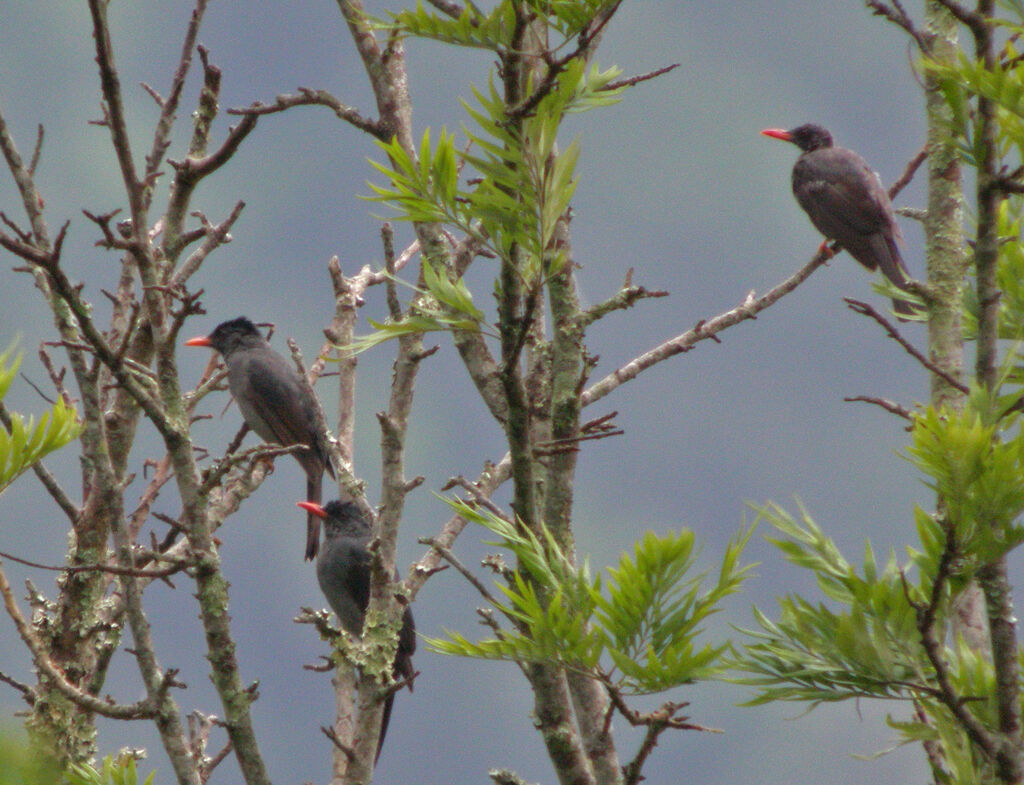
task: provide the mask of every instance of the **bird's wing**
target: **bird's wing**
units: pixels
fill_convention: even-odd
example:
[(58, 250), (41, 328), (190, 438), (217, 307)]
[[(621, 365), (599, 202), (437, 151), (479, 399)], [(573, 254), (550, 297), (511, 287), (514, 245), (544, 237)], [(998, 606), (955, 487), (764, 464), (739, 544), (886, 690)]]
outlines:
[(321, 589), (345, 629), (355, 636), (361, 635), (365, 613), (369, 600), (370, 568), (370, 555), (365, 546), (365, 541), (327, 536), (324, 541), (316, 568), (317, 577)]
[[(405, 679), (411, 678), (415, 673), (412, 663), (412, 656), (415, 651), (416, 645), (415, 624), (410, 606), (406, 606), (403, 613), (403, 624), (399, 634), (398, 645), (394, 667), (396, 678)], [(413, 685), (411, 681), (409, 687), (412, 692)]]
[(234, 396), (246, 420), (263, 439), (286, 446), (305, 444), (312, 447), (312, 451), (296, 453), (296, 458), (309, 475), (322, 472), (327, 460), (323, 450), (322, 437), (318, 437), (314, 429), (316, 403), (306, 385), (302, 383), (296, 370), (280, 355), (264, 352), (248, 352), (237, 359), (235, 379), (229, 378)]
[(905, 288), (907, 277), (906, 268), (898, 249), (899, 231), (888, 195), (878, 177), (858, 155), (840, 148), (830, 148), (805, 155), (798, 162), (793, 174), (794, 194), (816, 228), (828, 238), (835, 240), (869, 270), (881, 269), (884, 275), (898, 287)]
[(352, 563), (349, 569), (345, 572), (344, 581), (345, 587), (358, 607), (364, 615), (370, 599), (371, 567), (371, 556), (365, 542), (351, 546), (351, 553)]
[(793, 190), (798, 202), (821, 233), (841, 243), (852, 235), (869, 235), (879, 231), (898, 233), (888, 196), (875, 174), (860, 158), (836, 147), (806, 155), (799, 160), (793, 172)]

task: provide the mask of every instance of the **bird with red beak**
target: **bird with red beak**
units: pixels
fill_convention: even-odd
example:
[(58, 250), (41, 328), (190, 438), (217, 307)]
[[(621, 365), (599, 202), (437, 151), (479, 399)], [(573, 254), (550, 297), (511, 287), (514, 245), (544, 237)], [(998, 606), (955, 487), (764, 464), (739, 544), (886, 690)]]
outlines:
[[(899, 289), (906, 290), (908, 286), (908, 273), (898, 247), (901, 236), (890, 199), (878, 176), (858, 153), (834, 145), (830, 132), (818, 125), (804, 124), (791, 130), (765, 129), (761, 134), (795, 144), (802, 152), (792, 170), (792, 189), (797, 201), (808, 215), (813, 225), (829, 240), (833, 240), (870, 271), (878, 270)], [(905, 300), (893, 299), (894, 309), (899, 316), (913, 315), (916, 311)]]
[[(372, 533), (371, 526), (355, 503), (336, 500), (322, 506), (309, 502), (297, 502), (299, 506), (323, 520), (324, 540), (316, 565), (318, 582), (323, 593), (345, 629), (354, 636), (361, 637), (370, 596), (371, 566), (372, 557), (368, 549)], [(412, 692), (415, 673), (412, 662), (416, 644), (414, 619), (410, 607), (405, 605), (392, 672), (395, 681), (406, 684)], [(392, 690), (384, 700), (382, 721), (376, 756), (379, 757), (388, 726), (395, 694)], [(395, 581), (400, 576), (395, 572)]]
[[(322, 497), (322, 475), (325, 470), (334, 478), (334, 473), (328, 454), (326, 436), (317, 426), (320, 405), (308, 383), (285, 358), (273, 350), (254, 324), (244, 316), (220, 324), (208, 336), (192, 338), (184, 342), (187, 347), (210, 347), (220, 353), (227, 368), (229, 389), (240, 410), (247, 425), (265, 441), (283, 446), (304, 445), (307, 449), (296, 451), (294, 455), (307, 476), (307, 499), (318, 504)], [(320, 518), (310, 512), (307, 521), (306, 561), (315, 558), (319, 544)]]

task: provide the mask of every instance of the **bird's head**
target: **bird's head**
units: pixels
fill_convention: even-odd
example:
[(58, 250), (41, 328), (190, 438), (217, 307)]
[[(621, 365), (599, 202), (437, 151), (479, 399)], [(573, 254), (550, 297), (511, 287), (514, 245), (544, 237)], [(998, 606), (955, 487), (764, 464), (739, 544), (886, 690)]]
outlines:
[(793, 143), (803, 151), (808, 152), (819, 149), (833, 147), (833, 140), (829, 131), (822, 127), (814, 124), (803, 124), (791, 130), (776, 129), (772, 128), (763, 130), (760, 134)]
[(329, 539), (333, 536), (358, 537), (370, 536), (371, 526), (355, 503), (337, 500), (333, 500), (322, 506), (314, 502), (304, 501), (295, 503), (300, 507), (315, 515), (323, 520), (325, 536)]
[(257, 345), (263, 342), (264, 338), (256, 327), (248, 318), (242, 316), (235, 319), (221, 323), (207, 336), (193, 338), (186, 341), (185, 346), (213, 348), (225, 357), (236, 349), (248, 345)]

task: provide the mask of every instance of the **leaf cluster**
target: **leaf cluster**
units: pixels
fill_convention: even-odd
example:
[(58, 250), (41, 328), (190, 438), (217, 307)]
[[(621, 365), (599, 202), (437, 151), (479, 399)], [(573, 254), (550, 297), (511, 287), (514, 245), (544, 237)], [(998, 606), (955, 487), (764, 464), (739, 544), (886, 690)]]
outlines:
[[(10, 426), (0, 426), (0, 492), (7, 487), (23, 472), (47, 455), (77, 438), (82, 429), (75, 410), (64, 403), (59, 397), (56, 403), (36, 421), (31, 417), (27, 419), (16, 413), (9, 414)], [(4, 398), (17, 373), (21, 358), (20, 354), (16, 356), (12, 347), (0, 353), (0, 401)]]
[[(73, 764), (65, 774), (66, 785), (135, 785), (139, 782), (135, 758), (133, 754), (120, 754), (116, 760), (109, 755), (104, 758), (99, 770), (88, 764)], [(152, 771), (143, 781), (141, 785), (153, 785), (156, 771)]]
[(791, 563), (811, 571), (825, 599), (817, 603), (793, 594), (782, 598), (777, 622), (755, 607), (758, 629), (743, 631), (752, 638), (734, 664), (742, 674), (737, 681), (757, 688), (751, 705), (779, 700), (817, 703), (867, 697), (912, 700), (923, 710), (912, 721), (892, 723), (906, 741), (940, 740), (946, 755), (946, 774), (960, 772), (952, 781), (973, 782), (988, 765), (965, 739), (963, 728), (949, 707), (962, 706), (994, 733), (1000, 727), (992, 662), (959, 639), (949, 640), (951, 608), (978, 570), (1024, 542), (1024, 530), (1019, 521), (1024, 509), (1024, 434), (1001, 431), (998, 395), (974, 389), (963, 412), (929, 409), (917, 416), (907, 456), (944, 504), (936, 516), (916, 507), (914, 515), (920, 545), (909, 549), (907, 562), (900, 564), (892, 553), (882, 565), (868, 544), (859, 569), (849, 562), (801, 506), (799, 520), (774, 503), (758, 508), (759, 517), (771, 523), (780, 536), (771, 540)]
[[(492, 79), (486, 91), (474, 89), (474, 103), (463, 102), (472, 123), (463, 129), (467, 141), (460, 147), (455, 136), (443, 128), (436, 139), (429, 128), (425, 131), (416, 150), (406, 149), (398, 138), (378, 143), (387, 160), (370, 164), (387, 179), (385, 184), (369, 183), (376, 199), (399, 211), (402, 220), (439, 224), (466, 237), (483, 251), (509, 265), (528, 290), (536, 290), (565, 265), (564, 253), (552, 240), (559, 218), (565, 214), (577, 186), (576, 165), (581, 148), (575, 139), (559, 150), (557, 134), (566, 115), (614, 103), (625, 88), (610, 84), (620, 75), (619, 69), (588, 66), (583, 56), (572, 56), (549, 66), (547, 78), (535, 77), (525, 87), (529, 112), (510, 107)], [(373, 323), (376, 333), (360, 339), (353, 348), (361, 350), (403, 334), (442, 330), (485, 330), (483, 313), (473, 305), (469, 290), (455, 271), (436, 269), (424, 274), (417, 309), (399, 320)], [(504, 2), (485, 15), (470, 4), (458, 19), (430, 13), (420, 3), (415, 10), (395, 15), (391, 23), (399, 32), (508, 54), (516, 24), (515, 3)], [(555, 30), (568, 38), (576, 36), (601, 11), (616, 4), (605, 1), (573, 2), (528, 3), (534, 13), (546, 15)]]
[[(611, 103), (621, 91), (604, 89), (620, 72), (616, 69), (587, 68), (583, 59), (573, 59), (566, 65), (553, 88), (545, 94), (529, 117), (520, 124), (509, 124), (504, 100), (491, 80), (487, 93), (474, 89), (476, 104), (463, 103), (476, 126), (464, 129), (470, 149), (460, 153), (454, 136), (443, 129), (435, 145), (429, 128), (425, 131), (415, 155), (405, 150), (397, 139), (377, 144), (387, 154), (388, 163), (370, 162), (389, 181), (387, 185), (369, 184), (378, 201), (385, 201), (400, 211), (404, 220), (442, 223), (468, 235), (499, 258), (510, 261), (512, 247), (525, 248), (526, 261), (521, 273), (525, 279), (536, 276), (549, 249), (555, 223), (568, 205), (576, 186), (575, 167), (580, 148), (575, 140), (560, 152), (556, 149), (558, 131), (565, 114)], [(546, 261), (557, 267), (557, 256)], [(464, 174), (464, 164), (472, 171)]]
[(428, 639), (436, 652), (487, 659), (550, 663), (602, 678), (626, 694), (653, 693), (722, 673), (721, 658), (727, 646), (697, 643), (704, 622), (719, 609), (722, 599), (738, 590), (752, 566), (738, 563), (752, 530), (745, 531), (729, 544), (716, 578), (708, 582), (706, 574), (694, 574), (695, 535), (687, 529), (661, 536), (648, 532), (604, 576), (592, 576), (586, 562), (579, 568), (545, 529), (540, 536), (459, 500), (448, 500), (459, 514), (499, 535), (495, 544), (515, 555), (520, 568), (510, 573), (507, 581), (495, 583), (505, 601), (496, 603), (499, 611), (512, 623), (512, 629), (499, 631), (494, 637), (472, 642), (457, 632), (447, 632), (447, 639)]
[[(1024, 432), (1010, 438), (1003, 437), (987, 403), (991, 400), (983, 390), (976, 390), (971, 397), (969, 406), (962, 412), (928, 410), (916, 418), (912, 444), (908, 449), (909, 458), (927, 478), (926, 482), (945, 502), (946, 531), (919, 531), (927, 552), (934, 554), (950, 537), (954, 539), (957, 554), (956, 575), (961, 581), (969, 578), (977, 567), (992, 562), (1024, 541), (1024, 529), (1017, 520), (1024, 511)], [(943, 542), (924, 541), (939, 536)]]
[(562, 38), (561, 46), (567, 44), (584, 32), (597, 16), (614, 8), (621, 0), (529, 0), (525, 3), (511, 0), (502, 0), (489, 11), (484, 11), (472, 2), (467, 2), (460, 15), (454, 18), (428, 9), (421, 0), (417, 0), (416, 8), (390, 14), (390, 20), (377, 20), (376, 25), (398, 34), (417, 37), (469, 48), (479, 48), (491, 51), (508, 52), (516, 46), (517, 34), (530, 19), (523, 12), (545, 19), (549, 30)]
[[(960, 52), (954, 64), (942, 63), (926, 59), (922, 65), (934, 78), (950, 110), (949, 133), (956, 140), (961, 159), (971, 167), (982, 168), (984, 157), (993, 154), (998, 158), (994, 169), (1000, 181), (990, 184), (1008, 198), (1000, 205), (998, 285), (1001, 291), (999, 336), (1019, 342), (1024, 336), (1024, 257), (1020, 245), (1020, 219), (1022, 194), (1024, 190), (1024, 54), (1019, 49), (1020, 36), (1024, 31), (1024, 5), (1018, 0), (1004, 0), (998, 4), (1007, 15), (991, 20), (993, 35), (1007, 40), (992, 63), (987, 63)], [(975, 128), (978, 121), (977, 102), (978, 98), (986, 99), (996, 109), (995, 148), (991, 153)], [(964, 333), (971, 340), (977, 331), (978, 299), (973, 287), (969, 286), (965, 288)]]
[[(1024, 149), (1024, 65), (1012, 45), (1008, 43), (1004, 58), (990, 67), (960, 52), (957, 63), (952, 65), (926, 61), (924, 67), (936, 77), (941, 92), (951, 110), (950, 131), (959, 141), (959, 149), (963, 160), (975, 168), (985, 154), (982, 141), (974, 132), (974, 110), (971, 99), (979, 96), (989, 99), (997, 106), (1000, 153), (1005, 154), (1013, 145), (1019, 150)], [(1007, 25), (1020, 31), (1024, 29), (1014, 25)]]
[(32, 748), (22, 740), (21, 734), (13, 732), (12, 728), (5, 724), (0, 726), (0, 785), (52, 785), (60, 780), (60, 768), (52, 758)]
[(799, 520), (774, 503), (757, 508), (759, 518), (767, 521), (784, 536), (770, 539), (791, 563), (812, 571), (823, 594), (841, 609), (837, 610), (792, 594), (780, 599), (780, 617), (776, 623), (755, 606), (754, 614), (760, 629), (743, 631), (754, 640), (734, 665), (747, 674), (736, 681), (757, 687), (757, 695), (748, 703), (755, 705), (780, 700), (817, 703), (864, 697), (897, 698), (929, 692), (926, 675), (915, 652), (916, 614), (909, 600), (905, 574), (892, 556), (881, 566), (868, 544), (860, 575), (803, 509)]
[[(472, 294), (462, 278), (452, 280), (444, 272), (439, 272), (428, 259), (422, 265), (423, 287), (411, 287), (419, 296), (416, 307), (396, 320), (377, 321), (371, 318), (367, 320), (376, 332), (355, 338), (346, 348), (351, 352), (360, 353), (386, 341), (408, 335), (417, 335), (429, 332), (456, 330), (490, 333), (485, 325), (483, 312), (474, 305)], [(401, 279), (386, 272), (384, 274), (393, 282), (407, 285)]]

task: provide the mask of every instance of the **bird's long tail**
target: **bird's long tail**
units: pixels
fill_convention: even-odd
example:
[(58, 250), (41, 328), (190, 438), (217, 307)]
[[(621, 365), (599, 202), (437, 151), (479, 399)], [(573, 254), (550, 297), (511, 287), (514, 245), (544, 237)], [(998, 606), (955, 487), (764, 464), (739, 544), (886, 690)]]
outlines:
[[(401, 643), (393, 667), (393, 678), (397, 681), (407, 681), (409, 690), (413, 691), (413, 677), (416, 675), (412, 664), (411, 651), (402, 651)], [(375, 761), (379, 758), (388, 727), (395, 695), (393, 690), (384, 701), (381, 725), (381, 729)]]
[[(882, 253), (878, 255), (879, 267), (884, 276), (898, 288), (905, 291), (908, 289), (908, 277), (905, 264), (899, 251), (895, 238), (886, 238), (888, 254)], [(892, 302), (895, 313), (899, 316), (911, 316), (917, 312), (915, 308), (905, 300), (893, 298)]]
[(391, 692), (385, 700), (382, 713), (381, 728), (375, 759), (375, 766), (379, 759), (387, 731), (394, 701), (395, 693)]
[[(310, 561), (316, 558), (319, 548), (320, 518), (309, 511), (307, 517), (307, 535), (305, 551), (305, 560)], [(307, 474), (307, 501), (313, 502), (317, 504), (321, 504), (322, 488), (322, 473), (317, 473), (315, 479)]]
[[(896, 237), (888, 232), (876, 232), (862, 245), (847, 249), (861, 264), (871, 270), (879, 270), (893, 285), (902, 290), (907, 291), (909, 287), (909, 277), (906, 266), (900, 253)], [(909, 303), (901, 299), (892, 298), (893, 308), (899, 318), (916, 314), (917, 310)]]

